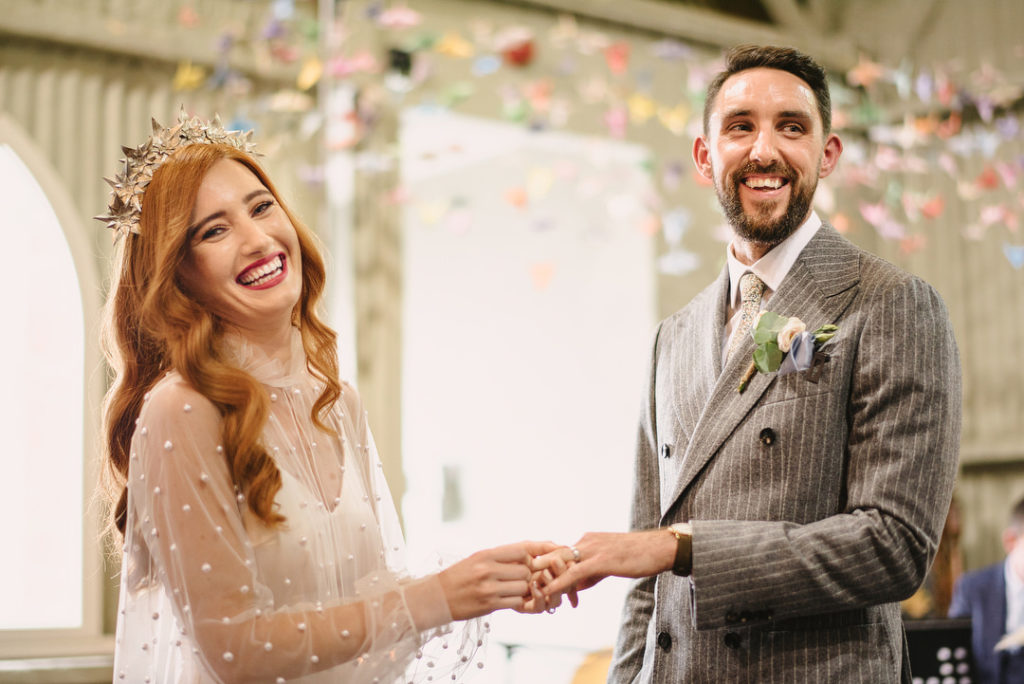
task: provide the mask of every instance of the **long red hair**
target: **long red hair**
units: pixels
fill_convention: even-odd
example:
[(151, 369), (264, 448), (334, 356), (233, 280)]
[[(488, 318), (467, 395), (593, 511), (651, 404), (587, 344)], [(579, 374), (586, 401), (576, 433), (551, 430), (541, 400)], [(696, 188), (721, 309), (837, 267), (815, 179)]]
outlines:
[(104, 402), (105, 455), (114, 526), (124, 534), (127, 509), (127, 480), (130, 444), (145, 395), (165, 371), (174, 370), (216, 406), (222, 415), (222, 442), (229, 471), (253, 513), (271, 527), (284, 520), (274, 509), (274, 498), (281, 485), (281, 474), (260, 439), (269, 412), (269, 397), (258, 381), (223, 358), (218, 341), (226, 330), (222, 321), (199, 304), (182, 286), (177, 273), (188, 251), (187, 228), (201, 183), (213, 164), (228, 158), (245, 165), (274, 196), (296, 230), (301, 253), (302, 291), (292, 317), (300, 331), (309, 371), (323, 383), (323, 390), (312, 408), (312, 420), (321, 429), (331, 432), (324, 419), (340, 395), (335, 334), (319, 317), (316, 310), (325, 286), (325, 266), (314, 234), (294, 217), (261, 167), (249, 155), (226, 144), (196, 144), (179, 149), (158, 168), (144, 194), (138, 234), (128, 233), (121, 240), (104, 318), (104, 351), (115, 376)]

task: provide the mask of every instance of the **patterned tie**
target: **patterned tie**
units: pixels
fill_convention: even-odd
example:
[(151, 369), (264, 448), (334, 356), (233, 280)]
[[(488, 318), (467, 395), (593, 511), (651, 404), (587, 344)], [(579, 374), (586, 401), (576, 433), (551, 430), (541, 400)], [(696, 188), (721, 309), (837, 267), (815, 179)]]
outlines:
[(741, 315), (740, 320), (730, 342), (726, 356), (727, 360), (740, 345), (742, 340), (749, 335), (760, 310), (760, 303), (765, 287), (764, 282), (755, 274), (748, 272), (743, 275), (740, 280), (741, 308)]

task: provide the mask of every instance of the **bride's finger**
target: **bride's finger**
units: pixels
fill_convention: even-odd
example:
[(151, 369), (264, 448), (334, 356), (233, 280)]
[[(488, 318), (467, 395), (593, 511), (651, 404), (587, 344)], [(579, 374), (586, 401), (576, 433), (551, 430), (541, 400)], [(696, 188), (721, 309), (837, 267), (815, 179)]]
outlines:
[(554, 562), (559, 561), (564, 562), (567, 552), (571, 558), (571, 552), (568, 552), (568, 547), (559, 547), (549, 552), (532, 557), (530, 563), (530, 568), (534, 571), (542, 570), (551, 566)]

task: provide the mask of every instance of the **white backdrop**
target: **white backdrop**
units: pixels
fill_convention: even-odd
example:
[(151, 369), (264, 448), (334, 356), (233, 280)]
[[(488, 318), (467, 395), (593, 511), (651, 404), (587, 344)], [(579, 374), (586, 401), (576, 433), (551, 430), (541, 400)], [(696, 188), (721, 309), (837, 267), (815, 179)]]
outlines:
[[(650, 178), (642, 166), (644, 150), (633, 145), (550, 132), (532, 133), (518, 126), (418, 108), (403, 114), (401, 136), (404, 211), (403, 454), (409, 489), (402, 506), (412, 559), (440, 551), (450, 560), (485, 547), (530, 537), (571, 543), (587, 530), (627, 529), (635, 430), (655, 310)], [(583, 653), (613, 645), (626, 583), (610, 579), (583, 595), (580, 609), (539, 616), (495, 615), (488, 663), (498, 666), (485, 681), (545, 681), (567, 681)], [(501, 643), (527, 646), (503, 669)]]

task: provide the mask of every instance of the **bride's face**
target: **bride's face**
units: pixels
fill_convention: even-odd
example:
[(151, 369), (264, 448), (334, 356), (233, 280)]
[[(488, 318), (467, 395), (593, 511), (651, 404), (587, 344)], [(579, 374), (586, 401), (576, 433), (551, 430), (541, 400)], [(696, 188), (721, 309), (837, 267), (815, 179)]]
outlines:
[(301, 254), (296, 232), (287, 215), (271, 193), (247, 167), (233, 160), (225, 159), (215, 164), (202, 181), (190, 219), (187, 255), (178, 271), (183, 283), (190, 294), (225, 321), (237, 327), (259, 329), (290, 322), (292, 313), (301, 295)]

